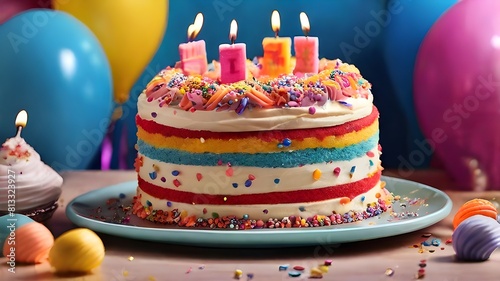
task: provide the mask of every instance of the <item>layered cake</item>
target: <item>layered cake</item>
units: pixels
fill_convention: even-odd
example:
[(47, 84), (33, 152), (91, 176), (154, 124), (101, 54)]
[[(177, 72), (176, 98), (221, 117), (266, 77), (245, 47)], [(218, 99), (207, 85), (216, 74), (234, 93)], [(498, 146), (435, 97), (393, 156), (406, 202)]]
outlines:
[(139, 217), (161, 223), (200, 227), (241, 229), (275, 227), (311, 227), (353, 222), (377, 216), (388, 209), (391, 197), (381, 181), (381, 170), (378, 121), (379, 113), (373, 103), (371, 84), (362, 77), (356, 67), (337, 60), (324, 60), (320, 62), (319, 73), (312, 75), (283, 75), (277, 78), (259, 77), (257, 68), (248, 61), (248, 78), (244, 81), (228, 84), (221, 84), (214, 73), (203, 76), (185, 75), (177, 68), (168, 68), (160, 72), (139, 96), (136, 120), (138, 130), (137, 155), (135, 166), (138, 176), (138, 185), (133, 210)]

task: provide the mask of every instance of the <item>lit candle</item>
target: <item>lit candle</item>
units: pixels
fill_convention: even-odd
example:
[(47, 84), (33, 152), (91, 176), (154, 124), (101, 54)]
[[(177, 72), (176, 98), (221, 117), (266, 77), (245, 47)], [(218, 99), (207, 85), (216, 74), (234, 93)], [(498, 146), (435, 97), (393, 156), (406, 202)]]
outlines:
[(271, 18), (271, 22), (272, 28), (275, 33), (275, 37), (273, 38), (270, 37), (264, 38), (262, 43), (264, 52), (263, 56), (262, 65), (262, 74), (267, 75), (273, 77), (277, 77), (282, 74), (286, 74), (290, 73), (291, 69), (290, 65), (291, 49), (291, 38), (287, 37), (277, 37), (280, 29), (280, 19), (278, 11), (273, 11)]
[(21, 110), (16, 116), (15, 125), (17, 129), (17, 131), (16, 138), (20, 138), (20, 136), (22, 129), (26, 126), (27, 122), (27, 113), (25, 110)]
[(221, 70), (221, 83), (231, 83), (241, 81), (246, 79), (246, 44), (242, 43), (234, 43), (237, 33), (237, 22), (233, 20), (230, 26), (230, 33), (229, 37), (232, 44), (221, 44), (219, 47), (219, 58)]
[(203, 15), (200, 13), (198, 13), (193, 24), (188, 27), (188, 42), (179, 45), (179, 49), (181, 64), (183, 71), (186, 75), (195, 74), (204, 74), (207, 70), (207, 62), (206, 45), (204, 40), (193, 41), (202, 28), (203, 22)]
[(305, 36), (298, 36), (294, 37), (294, 47), (296, 59), (296, 63), (294, 71), (294, 74), (299, 73), (318, 73), (319, 62), (318, 37), (309, 37), (308, 34), (310, 30), (310, 26), (308, 18), (306, 14), (303, 11), (300, 15), (300, 20), (303, 32)]
[(0, 165), (11, 165), (20, 159), (27, 159), (31, 156), (30, 148), (25, 141), (21, 136), (22, 129), (26, 126), (27, 122), (27, 113), (24, 109), (17, 114), (15, 121), (15, 125), (17, 130), (15, 137), (9, 138), (1, 145), (0, 150)]

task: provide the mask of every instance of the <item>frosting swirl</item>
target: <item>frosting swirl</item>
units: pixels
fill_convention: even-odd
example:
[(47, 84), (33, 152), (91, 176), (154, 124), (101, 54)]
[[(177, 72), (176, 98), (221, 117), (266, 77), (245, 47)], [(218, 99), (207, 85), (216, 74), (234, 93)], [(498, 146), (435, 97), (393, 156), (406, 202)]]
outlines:
[[(8, 211), (9, 205), (17, 210), (28, 210), (50, 202), (58, 200), (61, 193), (62, 177), (40, 160), (40, 156), (31, 146), (27, 144), (23, 138), (17, 136), (7, 140), (0, 149), (0, 211)], [(12, 200), (15, 197), (14, 204), (9, 204), (8, 200)]]
[(466, 219), (459, 224), (452, 235), (453, 247), (459, 260), (474, 261), (484, 261), (488, 259), (494, 250), (500, 247), (500, 224), (495, 220), (482, 215), (475, 215)]

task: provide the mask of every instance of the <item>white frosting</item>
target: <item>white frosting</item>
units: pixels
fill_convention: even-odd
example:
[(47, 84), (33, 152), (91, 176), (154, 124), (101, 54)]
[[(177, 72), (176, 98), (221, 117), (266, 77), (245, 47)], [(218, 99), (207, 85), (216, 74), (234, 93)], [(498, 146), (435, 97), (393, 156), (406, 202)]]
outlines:
[(38, 153), (20, 137), (15, 137), (7, 140), (2, 146), (0, 150), (0, 211), (7, 211), (9, 207), (13, 207), (18, 211), (31, 209), (57, 200), (61, 193), (61, 187), (63, 180), (61, 176), (48, 166), (42, 162)]
[[(157, 186), (201, 194), (218, 195), (216, 194), (232, 195), (265, 193), (279, 191), (287, 191), (313, 189), (329, 186), (340, 185), (364, 179), (367, 175), (375, 173), (380, 167), (379, 152), (376, 145), (370, 150), (374, 156), (370, 157), (366, 155), (347, 161), (338, 161), (330, 163), (313, 164), (290, 168), (265, 168), (236, 166), (231, 168), (233, 175), (229, 176), (225, 173), (229, 168), (225, 166), (190, 166), (159, 162), (140, 154), (143, 158), (143, 164), (138, 175), (144, 180)], [(250, 187), (245, 187), (244, 183), (251, 174), (255, 177)], [(313, 173), (316, 169), (322, 173), (319, 180), (313, 180)], [(153, 164), (157, 167), (156, 179), (152, 179), (150, 175), (154, 171)], [(180, 182), (181, 186), (175, 187), (172, 183), (176, 179)], [(336, 167), (341, 169), (337, 177), (333, 172)], [(179, 171), (179, 175), (173, 176), (171, 171)], [(355, 172), (351, 175), (350, 170), (355, 165)], [(274, 183), (274, 179), (279, 179), (279, 184)], [(200, 180), (196, 177), (198, 173), (202, 176)], [(232, 183), (237, 183), (238, 187), (234, 188)], [(371, 160), (373, 164), (369, 165)]]
[[(241, 115), (237, 115), (234, 111), (208, 111), (198, 110), (194, 113), (189, 111), (185, 111), (176, 106), (164, 106), (160, 108), (158, 99), (148, 102), (144, 92), (138, 98), (138, 113), (141, 118), (145, 120), (152, 120), (159, 124), (172, 127), (193, 130), (203, 130), (215, 132), (267, 131), (274, 130), (299, 129), (327, 127), (343, 124), (350, 121), (359, 119), (369, 115), (372, 111), (373, 103), (373, 97), (370, 92), (367, 98), (349, 98), (344, 101), (352, 106), (348, 107), (335, 101), (325, 103), (324, 107), (315, 106), (316, 110), (314, 114), (309, 114), (309, 107), (278, 108), (261, 110), (255, 108), (246, 110)], [(156, 113), (156, 117), (152, 117), (152, 113)]]
[[(144, 192), (138, 187), (138, 193), (141, 197), (141, 202), (143, 206), (147, 206), (147, 200), (151, 203), (154, 209), (177, 209), (180, 211), (185, 211), (190, 215), (195, 215), (198, 217), (208, 218), (212, 216), (212, 213), (216, 213), (220, 216), (234, 215), (240, 218), (244, 215), (249, 215), (249, 219), (280, 218), (293, 215), (307, 218), (318, 214), (323, 215), (330, 215), (334, 209), (339, 215), (353, 210), (360, 212), (366, 210), (366, 203), (378, 202), (377, 193), (380, 193), (381, 199), (385, 199), (390, 193), (385, 189), (382, 189), (379, 182), (369, 191), (352, 199), (348, 204), (341, 204), (339, 199), (333, 199), (315, 202), (307, 202), (288, 204), (245, 205), (223, 205), (189, 204), (170, 201), (172, 204), (172, 208), (160, 208), (157, 206), (165, 206), (169, 200), (158, 199)], [(203, 209), (206, 209), (206, 214), (203, 214)], [(299, 208), (306, 209), (300, 212)], [(262, 213), (267, 209), (267, 214)], [(364, 200), (361, 199), (364, 195)]]

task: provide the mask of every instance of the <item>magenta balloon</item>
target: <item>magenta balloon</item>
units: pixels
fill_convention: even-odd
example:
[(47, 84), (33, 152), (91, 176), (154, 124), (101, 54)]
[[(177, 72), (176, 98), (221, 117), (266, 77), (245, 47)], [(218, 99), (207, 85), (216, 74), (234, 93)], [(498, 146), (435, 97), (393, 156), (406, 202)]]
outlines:
[(12, 17), (19, 13), (30, 9), (39, 8), (51, 8), (51, 0), (0, 0), (0, 24), (4, 23)]
[(456, 180), (458, 185), (465, 189), (473, 189), (474, 169), (479, 167), (486, 175), (488, 189), (500, 189), (500, 0), (464, 0), (451, 7), (432, 27), (423, 41), (417, 56), (414, 75), (414, 99), (418, 120), (428, 143), (434, 147), (436, 153), (451, 176)]

